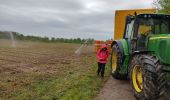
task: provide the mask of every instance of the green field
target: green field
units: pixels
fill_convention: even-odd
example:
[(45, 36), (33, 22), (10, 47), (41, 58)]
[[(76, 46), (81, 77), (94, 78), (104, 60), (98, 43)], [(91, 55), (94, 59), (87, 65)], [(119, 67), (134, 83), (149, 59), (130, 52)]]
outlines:
[(0, 43), (0, 99), (4, 100), (8, 99), (9, 100), (52, 100), (58, 99), (65, 100), (87, 100), (92, 99), (98, 94), (100, 89), (109, 76), (109, 65), (107, 65), (106, 70), (106, 77), (103, 79), (97, 77), (96, 73), (97, 65), (95, 55), (92, 51), (92, 47), (90, 46), (81, 49), (83, 50), (81, 54), (77, 55), (74, 53), (76, 49), (80, 47), (80, 44), (53, 43), (31, 42), (16, 42), (16, 47), (11, 47), (11, 41), (1, 40)]

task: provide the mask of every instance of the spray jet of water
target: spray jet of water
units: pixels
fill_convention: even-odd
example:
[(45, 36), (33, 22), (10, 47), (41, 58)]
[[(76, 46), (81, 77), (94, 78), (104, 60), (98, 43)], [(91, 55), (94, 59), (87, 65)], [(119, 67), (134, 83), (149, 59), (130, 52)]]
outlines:
[(75, 52), (75, 54), (80, 55), (82, 51), (83, 47), (87, 45), (88, 40), (86, 40)]
[(11, 39), (12, 43), (12, 47), (16, 47), (16, 42), (15, 44), (14, 36), (12, 32), (9, 32)]

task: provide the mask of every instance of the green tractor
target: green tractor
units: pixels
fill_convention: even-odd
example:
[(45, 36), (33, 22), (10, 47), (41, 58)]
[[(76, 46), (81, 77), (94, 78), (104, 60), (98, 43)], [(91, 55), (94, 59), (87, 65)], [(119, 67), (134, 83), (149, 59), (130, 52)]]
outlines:
[(123, 39), (113, 41), (111, 46), (112, 48), (111, 58), (111, 62), (112, 76), (117, 79), (130, 79), (130, 84), (131, 84), (134, 95), (138, 100), (155, 100), (162, 96), (166, 90), (167, 86), (167, 75), (170, 71), (170, 15), (160, 14), (140, 14), (138, 15), (133, 15), (135, 16), (130, 15), (126, 17), (126, 21)]

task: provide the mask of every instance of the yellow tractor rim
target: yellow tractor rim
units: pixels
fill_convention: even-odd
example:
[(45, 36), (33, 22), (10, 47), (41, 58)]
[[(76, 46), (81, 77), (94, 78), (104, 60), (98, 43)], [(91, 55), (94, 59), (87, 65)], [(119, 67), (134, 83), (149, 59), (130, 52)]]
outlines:
[(114, 73), (116, 71), (117, 63), (117, 54), (115, 50), (114, 50), (112, 54), (112, 72)]
[(133, 69), (132, 76), (132, 80), (134, 88), (137, 92), (141, 92), (143, 88), (143, 81), (142, 74), (142, 70), (140, 65), (135, 65)]

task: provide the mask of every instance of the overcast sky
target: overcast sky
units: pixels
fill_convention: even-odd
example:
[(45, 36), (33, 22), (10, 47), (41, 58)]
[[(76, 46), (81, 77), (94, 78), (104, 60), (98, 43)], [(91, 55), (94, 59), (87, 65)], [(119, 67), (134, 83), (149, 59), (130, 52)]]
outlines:
[(113, 33), (114, 21), (113, 23), (114, 16), (114, 12), (115, 10), (126, 9), (149, 8), (151, 8), (153, 0), (0, 0), (0, 30), (16, 31), (25, 35), (33, 35), (53, 37), (74, 38), (80, 37), (83, 38), (92, 38), (99, 39), (103, 40), (112, 38), (113, 37)]

